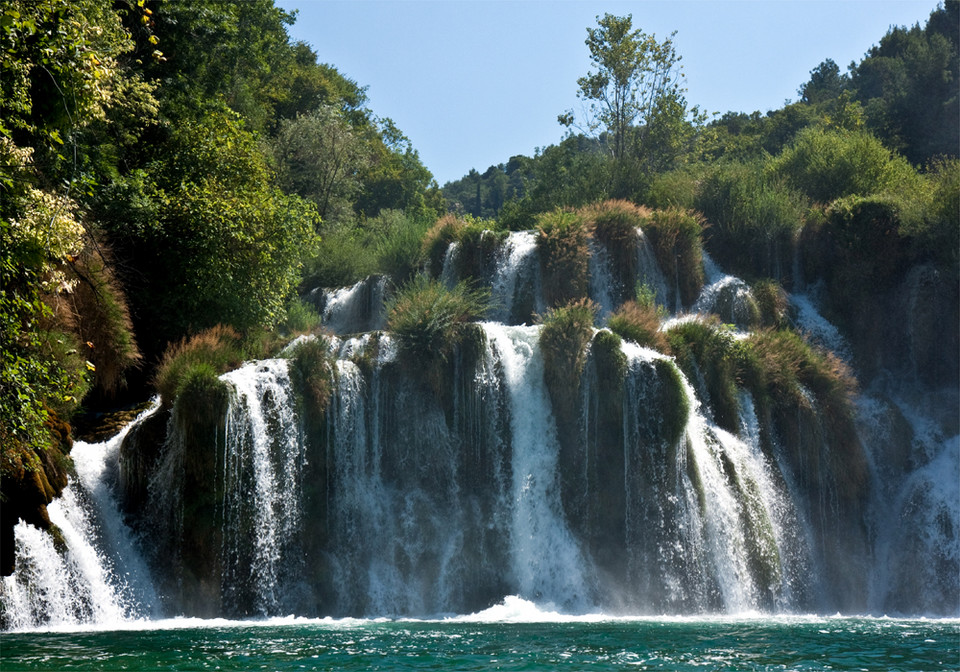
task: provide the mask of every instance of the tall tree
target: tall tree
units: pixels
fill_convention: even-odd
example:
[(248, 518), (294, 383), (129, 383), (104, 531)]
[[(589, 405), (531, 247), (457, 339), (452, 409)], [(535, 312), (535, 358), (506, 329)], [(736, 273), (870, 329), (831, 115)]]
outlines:
[(364, 144), (337, 109), (330, 106), (322, 106), (308, 114), (283, 121), (273, 144), (281, 186), (315, 203), (323, 220), (345, 219), (352, 212), (350, 202), (360, 188), (359, 173), (366, 165), (368, 158)]
[[(589, 102), (587, 125), (594, 135), (602, 128), (612, 137), (611, 149), (615, 159), (621, 159), (627, 154), (631, 129), (635, 125), (647, 125), (664, 95), (682, 99), (681, 80), (683, 76), (680, 60), (673, 45), (674, 33), (662, 42), (632, 26), (632, 15), (620, 18), (606, 13), (603, 18), (597, 17), (598, 27), (587, 29), (588, 36), (585, 42), (596, 70), (578, 79), (578, 97)], [(569, 112), (557, 118), (561, 123), (568, 126), (573, 124), (573, 114)]]

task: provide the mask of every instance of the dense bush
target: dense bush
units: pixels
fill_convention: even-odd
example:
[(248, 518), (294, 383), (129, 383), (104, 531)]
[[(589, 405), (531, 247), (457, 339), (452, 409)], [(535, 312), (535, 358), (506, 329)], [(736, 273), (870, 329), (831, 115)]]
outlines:
[(793, 143), (771, 162), (771, 170), (775, 175), (783, 177), (789, 186), (799, 190), (816, 202), (827, 203), (841, 197), (858, 194), (865, 195), (916, 188), (919, 177), (906, 160), (891, 153), (878, 139), (866, 132), (827, 128), (816, 126), (802, 130)]
[(447, 214), (437, 220), (426, 233), (422, 241), (421, 256), (424, 260), (430, 273), (434, 277), (439, 277), (442, 271), (445, 255), (450, 244), (458, 240), (460, 231), (467, 225), (464, 220), (452, 214)]
[(558, 209), (540, 215), (536, 218), (538, 234), (537, 245), (540, 252), (543, 293), (548, 306), (555, 307), (586, 297), (588, 288), (588, 262), (587, 227), (583, 216), (579, 213), (567, 210)]
[(634, 342), (642, 346), (662, 352), (666, 351), (667, 344), (665, 336), (660, 330), (660, 313), (655, 305), (651, 302), (628, 301), (610, 316), (607, 323), (609, 329), (623, 338)]
[(389, 276), (397, 283), (407, 282), (421, 267), (421, 242), (427, 230), (427, 220), (412, 218), (397, 210), (381, 211), (378, 216), (368, 221), (365, 227), (374, 237), (373, 243), (376, 268), (378, 272)]
[(716, 423), (727, 431), (736, 432), (739, 428), (739, 404), (737, 394), (737, 381), (743, 358), (743, 348), (741, 343), (729, 329), (715, 320), (692, 319), (675, 324), (666, 334), (670, 350), (681, 370), (709, 403)]
[(572, 413), (586, 359), (586, 348), (593, 335), (597, 306), (588, 299), (582, 298), (551, 309), (542, 317), (539, 341), (543, 353), (545, 381), (556, 411), (566, 416)]
[(695, 202), (698, 186), (698, 177), (692, 170), (675, 170), (658, 174), (653, 177), (644, 198), (644, 203), (648, 206), (655, 209), (664, 209), (673, 208), (692, 209), (696, 207)]
[(300, 386), (305, 402), (315, 418), (320, 417), (328, 405), (333, 388), (332, 384), (333, 358), (327, 340), (323, 338), (310, 338), (303, 340), (296, 346), (291, 355), (290, 367), (296, 381)]
[(780, 285), (775, 281), (767, 279), (759, 281), (752, 286), (751, 290), (759, 312), (759, 323), (761, 327), (772, 328), (780, 328), (786, 326), (789, 306), (789, 297)]
[(954, 159), (935, 161), (926, 176), (929, 193), (929, 202), (924, 204), (924, 211), (917, 216), (902, 219), (899, 228), (900, 235), (909, 238), (912, 250), (915, 256), (922, 260), (934, 260), (956, 268), (960, 254), (960, 160)]
[(638, 231), (646, 218), (650, 215), (650, 211), (625, 200), (608, 200), (583, 209), (583, 214), (589, 231), (593, 238), (604, 246), (610, 256), (616, 281), (623, 287), (631, 288), (636, 284)]
[(847, 423), (853, 415), (852, 399), (856, 389), (856, 381), (848, 367), (834, 354), (814, 348), (793, 330), (765, 330), (752, 334), (747, 341), (747, 357), (744, 361), (744, 381), (760, 400), (780, 407), (809, 406), (808, 392), (813, 394), (824, 414), (835, 423)]
[(680, 370), (675, 363), (668, 359), (658, 359), (653, 363), (663, 385), (661, 406), (659, 412), (667, 444), (676, 446), (683, 437), (689, 418), (691, 407), (691, 401), (688, 397), (682, 378)]

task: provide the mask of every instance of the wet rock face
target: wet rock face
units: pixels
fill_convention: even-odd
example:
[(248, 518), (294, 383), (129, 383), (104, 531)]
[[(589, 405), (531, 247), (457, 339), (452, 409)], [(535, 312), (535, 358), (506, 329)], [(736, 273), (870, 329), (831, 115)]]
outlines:
[(50, 530), (51, 524), (46, 506), (62, 493), (68, 482), (69, 454), (72, 444), (70, 426), (50, 410), (46, 426), (50, 433), (51, 440), (48, 446), (38, 446), (10, 458), (0, 477), (0, 493), (4, 493), (3, 505), (0, 511), (0, 576), (11, 576), (16, 569), (14, 528), (20, 520), (44, 530)]
[(898, 298), (897, 312), (903, 315), (909, 339), (910, 358), (916, 370), (917, 378), (923, 383), (932, 387), (949, 386), (956, 388), (960, 383), (960, 344), (957, 326), (960, 321), (960, 288), (955, 277), (930, 266), (923, 266), (913, 269), (906, 279)]

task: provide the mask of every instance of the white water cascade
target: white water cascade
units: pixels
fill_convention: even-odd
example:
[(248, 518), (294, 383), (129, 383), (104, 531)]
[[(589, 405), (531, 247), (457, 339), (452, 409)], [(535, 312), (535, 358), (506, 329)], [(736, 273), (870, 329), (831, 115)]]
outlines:
[(492, 320), (505, 324), (516, 324), (526, 321), (531, 313), (542, 314), (545, 310), (540, 288), (540, 266), (537, 248), (537, 234), (532, 231), (520, 231), (509, 234), (499, 250), (491, 286), (493, 303)]
[[(672, 358), (597, 330), (587, 351), (582, 375), (566, 370), (568, 391), (549, 383), (539, 326), (514, 326), (543, 311), (535, 233), (509, 233), (485, 267), (496, 304), (491, 322), (475, 323), (446, 359), (402, 348), (394, 337), (365, 328), (373, 315), (358, 285), (338, 296), (350, 324), (329, 313), (324, 320), (347, 334), (358, 328), (368, 333), (325, 342), (329, 399), (318, 405), (308, 395), (296, 351), (315, 337), (303, 337), (274, 359), (250, 362), (220, 377), (228, 390), (210, 418), (184, 404), (154, 421), (167, 432), (143, 461), (147, 509), (136, 513), (153, 552), (148, 570), (116, 504), (113, 484), (119, 441), (74, 447), (77, 477), (49, 511), (65, 543), (22, 524), (16, 529), (19, 570), (1, 584), (5, 627), (116, 622), (160, 613), (241, 616), (432, 616), (481, 611), (511, 595), (559, 611), (664, 614), (823, 611), (846, 607), (883, 614), (891, 605), (954, 615), (960, 562), (960, 441), (922, 409), (925, 397), (867, 391), (858, 402), (858, 437), (831, 444), (828, 423), (813, 391), (801, 387), (796, 405), (778, 409), (770, 399), (738, 388), (736, 410), (721, 429), (697, 390), (708, 390), (700, 376), (688, 381)], [(746, 284), (723, 273), (706, 257), (708, 283), (693, 311), (717, 313), (723, 302), (748, 305)], [(812, 295), (794, 296), (794, 314), (801, 329), (847, 356), (839, 332), (818, 314)], [(625, 289), (614, 287), (608, 256), (593, 245), (589, 292), (609, 314)], [(664, 304), (673, 296), (639, 230), (636, 276)], [(861, 459), (860, 441), (869, 460), (869, 489), (844, 480), (843, 468)], [(457, 248), (451, 245), (441, 279), (454, 283)]]
[(517, 591), (522, 597), (548, 601), (566, 608), (583, 609), (587, 604), (588, 589), (585, 575), (589, 569), (563, 518), (559, 491), (557, 461), (558, 446), (554, 421), (543, 377), (543, 358), (540, 352), (538, 327), (508, 327), (486, 322), (483, 327), (492, 348), (488, 352), (499, 359), (509, 404), (512, 453), (512, 522), (510, 530), (511, 565)]
[(118, 448), (127, 432), (157, 409), (155, 404), (109, 441), (93, 444), (76, 441), (71, 451), (76, 474), (61, 496), (48, 506), (49, 517), (59, 534), (59, 538), (21, 522), (16, 527), (17, 572), (0, 582), (3, 626), (10, 629), (87, 625), (110, 626), (134, 619), (159, 615), (159, 600), (133, 534), (124, 521), (117, 504), (115, 489)]
[(294, 584), (284, 574), (294, 574), (298, 569), (295, 555), (301, 531), (300, 490), (302, 486), (301, 472), (305, 458), (294, 396), (291, 387), (287, 360), (275, 359), (249, 363), (221, 378), (233, 387), (227, 412), (225, 429), (226, 445), (223, 467), (223, 591), (228, 593), (243, 585), (253, 592), (256, 610), (264, 614), (275, 613), (285, 601), (280, 591)]

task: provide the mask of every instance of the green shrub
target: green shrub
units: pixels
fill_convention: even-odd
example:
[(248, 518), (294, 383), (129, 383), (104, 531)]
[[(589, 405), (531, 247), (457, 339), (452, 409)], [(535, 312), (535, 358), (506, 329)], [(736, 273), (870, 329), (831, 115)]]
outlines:
[(759, 281), (752, 286), (751, 290), (759, 311), (759, 320), (760, 326), (770, 328), (779, 328), (786, 325), (789, 306), (789, 299), (787, 294), (776, 281), (767, 279)]
[(464, 226), (457, 232), (457, 240), (459, 247), (456, 262), (458, 277), (463, 278), (480, 278), (488, 276), (497, 253), (505, 237), (505, 232), (499, 230), (497, 223), (489, 220), (466, 218)]
[(657, 374), (663, 385), (662, 404), (659, 410), (664, 435), (668, 445), (677, 445), (683, 436), (689, 419), (690, 405), (680, 371), (674, 363), (667, 359), (657, 359), (654, 363)]
[(538, 233), (537, 245), (540, 253), (543, 294), (548, 306), (555, 307), (586, 297), (588, 288), (588, 275), (589, 251), (587, 243), (587, 229), (583, 216), (571, 211), (558, 209), (541, 215), (536, 218)]
[(385, 219), (385, 222), (377, 222), (382, 225), (376, 229), (376, 241), (374, 245), (375, 264), (378, 271), (389, 276), (397, 283), (407, 282), (417, 271), (422, 263), (422, 240), (426, 232), (426, 224), (412, 221), (395, 211), (389, 211), (396, 214), (386, 219), (383, 212), (377, 219)]
[(218, 325), (193, 336), (186, 338), (168, 347), (155, 374), (154, 384), (165, 405), (172, 405), (184, 388), (187, 381), (205, 376), (211, 371), (218, 375), (239, 366), (244, 360), (243, 344), (240, 334), (230, 327)]
[(930, 193), (929, 202), (922, 216), (901, 221), (900, 234), (910, 238), (914, 254), (921, 259), (932, 259), (956, 268), (960, 251), (960, 159), (954, 158), (935, 162), (931, 167), (926, 177)]
[(627, 359), (622, 350), (622, 338), (611, 330), (599, 330), (593, 337), (590, 347), (600, 384), (612, 388), (619, 388), (626, 371)]
[(441, 282), (419, 274), (399, 290), (386, 306), (388, 317), (387, 328), (398, 337), (401, 348), (420, 360), (438, 358), (445, 361), (461, 338), (467, 325), (472, 321), (482, 318), (489, 308), (489, 291), (475, 288), (467, 282), (460, 282), (451, 290)]
[(177, 387), (175, 405), (187, 410), (180, 415), (180, 421), (187, 424), (194, 435), (217, 424), (224, 414), (229, 394), (229, 386), (218, 377), (222, 372), (211, 363), (206, 361), (194, 361), (183, 368)]
[(71, 325), (80, 343), (79, 351), (93, 364), (93, 383), (102, 393), (111, 396), (124, 386), (126, 372), (140, 363), (141, 355), (133, 334), (133, 328), (124, 293), (102, 254), (87, 248), (70, 268), (79, 278), (71, 292), (53, 295), (48, 300), (55, 305), (55, 311), (64, 323)]
[(656, 258), (665, 278), (675, 278), (679, 286), (680, 300), (686, 305), (690, 305), (696, 300), (704, 281), (701, 234), (703, 229), (702, 218), (698, 213), (677, 208), (671, 208), (664, 210), (655, 210), (645, 222), (644, 230), (653, 245)]
[(825, 128), (816, 126), (807, 128), (798, 133), (793, 143), (771, 162), (771, 171), (776, 175), (781, 176), (793, 187), (801, 191), (814, 201), (828, 203), (838, 198), (857, 194), (866, 195), (914, 188), (920, 178), (906, 160), (892, 153), (876, 138), (867, 132)]
[(876, 195), (867, 197), (853, 196), (839, 199), (832, 204), (827, 213), (827, 221), (819, 233), (827, 246), (828, 264), (825, 269), (830, 297), (836, 309), (857, 313), (864, 300), (870, 298), (879, 290), (890, 286), (907, 266), (909, 249), (899, 234), (901, 223), (901, 200), (894, 196)]
[(744, 356), (742, 346), (731, 331), (717, 321), (696, 319), (679, 323), (671, 328), (666, 335), (670, 351), (682, 371), (695, 385), (699, 384), (709, 402), (717, 425), (735, 433), (739, 427), (739, 406), (737, 390), (737, 382)]
[(435, 277), (439, 277), (442, 271), (445, 254), (450, 244), (458, 240), (460, 231), (465, 225), (465, 221), (452, 214), (446, 214), (436, 221), (423, 238), (421, 249), (421, 257), (428, 265), (430, 273)]
[(815, 348), (793, 330), (765, 330), (752, 334), (747, 341), (748, 357), (745, 378), (754, 393), (780, 407), (810, 404), (803, 390), (808, 390), (819, 401), (826, 416), (839, 420), (849, 420), (853, 415), (852, 399), (857, 387), (856, 381), (846, 364), (832, 353)]
[(320, 287), (340, 287), (352, 285), (375, 272), (377, 265), (375, 250), (365, 243), (363, 233), (351, 226), (341, 226), (324, 231), (319, 242), (316, 255), (305, 262), (301, 286), (309, 288)]
[(675, 170), (654, 176), (645, 196), (644, 200), (645, 204), (654, 209), (666, 209), (671, 208), (694, 209), (698, 183), (697, 176), (691, 172), (683, 170)]
[(667, 351), (667, 342), (664, 334), (660, 331), (661, 315), (656, 305), (652, 302), (628, 301), (609, 317), (607, 325), (610, 330), (623, 338), (634, 342), (639, 345), (663, 352)]
[(73, 335), (58, 331), (38, 331), (40, 351), (44, 354), (42, 367), (46, 370), (40, 375), (47, 380), (58, 384), (57, 393), (46, 396), (45, 405), (58, 416), (69, 419), (91, 388), (91, 381), (95, 366), (86, 359), (81, 346)]
[(287, 334), (309, 333), (320, 328), (321, 322), (321, 316), (317, 310), (311, 305), (298, 298), (293, 298), (288, 303), (286, 309), (286, 315), (283, 327)]

